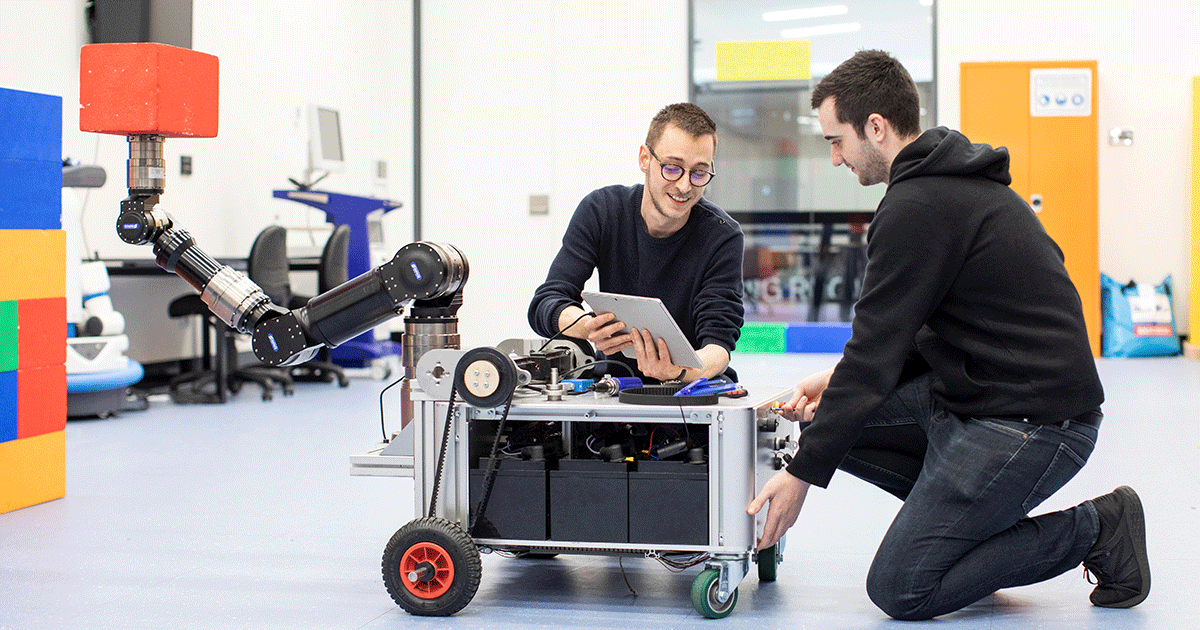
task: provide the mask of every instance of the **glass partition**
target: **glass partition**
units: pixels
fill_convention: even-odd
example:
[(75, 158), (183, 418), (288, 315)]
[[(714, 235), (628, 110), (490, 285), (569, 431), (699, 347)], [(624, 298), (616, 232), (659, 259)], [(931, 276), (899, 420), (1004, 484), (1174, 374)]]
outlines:
[[(740, 222), (746, 234), (745, 278), (747, 322), (849, 322), (864, 268), (864, 230), (886, 187), (862, 187), (848, 169), (831, 165), (828, 141), (824, 140), (810, 101), (812, 88), (822, 77), (859, 49), (883, 49), (895, 55), (911, 73), (922, 96), (922, 129), (935, 125), (934, 7), (932, 0), (850, 0), (816, 7), (812, 2), (788, 5), (777, 0), (692, 0), (692, 55), (691, 100), (713, 116), (720, 137), (716, 176), (704, 194)], [(717, 43), (791, 41), (808, 41), (808, 77), (779, 80), (719, 80)]]

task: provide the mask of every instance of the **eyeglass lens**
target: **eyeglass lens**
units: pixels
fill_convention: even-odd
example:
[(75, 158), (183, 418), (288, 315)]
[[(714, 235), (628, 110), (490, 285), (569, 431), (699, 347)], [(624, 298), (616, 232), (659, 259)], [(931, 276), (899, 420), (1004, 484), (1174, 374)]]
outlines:
[[(677, 181), (683, 174), (685, 170), (682, 166), (660, 162), (662, 175), (668, 181)], [(695, 170), (689, 172), (689, 181), (694, 186), (705, 186), (711, 178), (711, 174), (705, 171)]]

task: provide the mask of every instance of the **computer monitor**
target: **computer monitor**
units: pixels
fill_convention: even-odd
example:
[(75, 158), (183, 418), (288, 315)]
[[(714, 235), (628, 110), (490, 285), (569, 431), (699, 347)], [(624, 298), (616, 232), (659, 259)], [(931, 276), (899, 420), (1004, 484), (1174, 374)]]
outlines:
[(309, 105), (309, 145), (310, 171), (343, 172), (345, 167), (339, 111), (335, 109), (316, 105)]

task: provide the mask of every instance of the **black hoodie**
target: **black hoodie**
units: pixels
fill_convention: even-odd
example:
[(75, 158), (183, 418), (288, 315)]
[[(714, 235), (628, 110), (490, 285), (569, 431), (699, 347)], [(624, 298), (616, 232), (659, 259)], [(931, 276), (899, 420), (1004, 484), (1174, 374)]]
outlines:
[(933, 372), (933, 395), (947, 409), (961, 416), (1023, 416), (1036, 423), (1060, 422), (1101, 405), (1103, 393), (1087, 337), (1080, 298), (1064, 266), (1063, 255), (1028, 205), (1010, 187), (1008, 150), (971, 142), (959, 132), (935, 127), (901, 150), (891, 166), (889, 185), (868, 230), (867, 263), (861, 296), (856, 305), (851, 335), (811, 425), (804, 430), (788, 472), (824, 488), (842, 459), (858, 439), (868, 418), (911, 370), (905, 366), (924, 365)]

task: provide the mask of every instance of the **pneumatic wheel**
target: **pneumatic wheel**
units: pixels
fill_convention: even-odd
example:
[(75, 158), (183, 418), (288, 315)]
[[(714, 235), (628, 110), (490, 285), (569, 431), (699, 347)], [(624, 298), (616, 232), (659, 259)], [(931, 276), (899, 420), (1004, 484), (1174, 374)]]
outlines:
[(693, 583), (691, 591), (691, 600), (696, 611), (708, 618), (718, 619), (726, 617), (731, 613), (737, 602), (737, 591), (736, 587), (726, 602), (720, 602), (718, 598), (720, 571), (713, 569), (706, 569), (699, 574)]
[(410, 614), (424, 616), (449, 616), (467, 606), (475, 594), (480, 582), (482, 568), (478, 549), (464, 530), (456, 524), (442, 518), (430, 517), (413, 520), (396, 532), (386, 546), (382, 562), (382, 570), (385, 586), (395, 602)]

